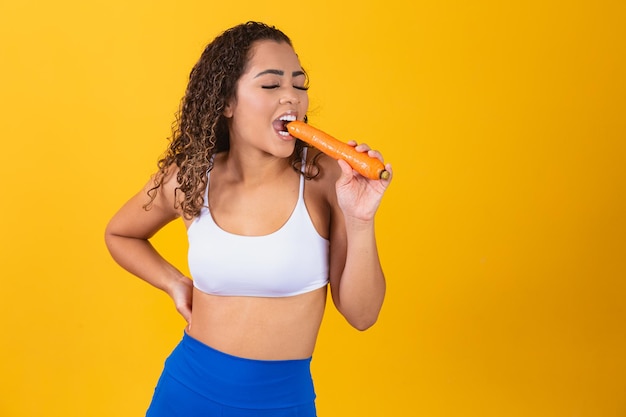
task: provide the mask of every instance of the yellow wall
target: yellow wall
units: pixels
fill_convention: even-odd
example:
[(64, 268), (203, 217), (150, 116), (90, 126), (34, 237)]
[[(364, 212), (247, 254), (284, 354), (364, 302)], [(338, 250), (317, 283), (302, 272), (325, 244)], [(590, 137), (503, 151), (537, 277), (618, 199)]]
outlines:
[[(547, 2), (452, 1), (314, 1), (301, 4), (243, 0), (239, 2), (118, 0), (96, 1), (0, 0), (0, 112), (2, 136), (0, 243), (0, 416), (140, 416), (146, 407), (164, 358), (182, 335), (182, 324), (168, 298), (123, 271), (109, 259), (101, 237), (108, 218), (150, 175), (163, 148), (190, 69), (205, 43), (226, 27), (251, 19), (274, 23), (289, 33), (311, 77), (311, 121), (342, 139), (355, 138), (379, 148), (394, 165), (397, 175), (379, 214), (377, 231), (390, 287), (379, 325), (364, 334), (352, 330), (329, 308), (314, 360), (320, 416), (609, 417), (626, 416), (626, 168), (625, 6), (623, 1)], [(185, 270), (186, 242), (182, 225), (174, 224), (155, 240), (162, 252)]]

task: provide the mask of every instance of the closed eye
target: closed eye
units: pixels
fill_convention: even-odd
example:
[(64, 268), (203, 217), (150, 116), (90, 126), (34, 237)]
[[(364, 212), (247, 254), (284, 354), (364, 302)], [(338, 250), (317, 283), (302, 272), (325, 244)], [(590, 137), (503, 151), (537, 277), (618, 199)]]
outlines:
[[(264, 89), (275, 89), (281, 87), (278, 85), (264, 85), (260, 87)], [(306, 91), (310, 88), (307, 86), (293, 86), (293, 88), (303, 91)]]

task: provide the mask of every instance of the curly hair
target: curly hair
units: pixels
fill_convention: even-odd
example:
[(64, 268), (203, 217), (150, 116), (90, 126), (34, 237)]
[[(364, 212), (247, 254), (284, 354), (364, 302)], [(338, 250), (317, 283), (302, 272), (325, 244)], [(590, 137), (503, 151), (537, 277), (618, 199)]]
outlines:
[[(251, 49), (256, 41), (269, 40), (286, 43), (293, 47), (291, 40), (281, 31), (273, 26), (258, 22), (248, 22), (226, 30), (207, 45), (191, 72), (186, 90), (172, 128), (172, 138), (163, 156), (158, 162), (158, 171), (154, 177), (154, 185), (148, 192), (150, 199), (144, 208), (149, 209), (170, 168), (175, 164), (178, 168), (176, 193), (182, 192), (185, 198), (180, 201), (180, 207), (185, 217), (190, 218), (198, 216), (204, 204), (204, 194), (207, 184), (207, 174), (212, 168), (212, 155), (229, 149), (230, 143), (228, 127), (223, 112), (227, 103), (235, 97), (237, 82), (245, 70)], [(291, 163), (294, 169), (300, 172), (304, 143), (297, 139), (295, 149), (291, 157)], [(320, 171), (314, 160), (305, 167), (305, 177), (309, 179), (315, 177)]]

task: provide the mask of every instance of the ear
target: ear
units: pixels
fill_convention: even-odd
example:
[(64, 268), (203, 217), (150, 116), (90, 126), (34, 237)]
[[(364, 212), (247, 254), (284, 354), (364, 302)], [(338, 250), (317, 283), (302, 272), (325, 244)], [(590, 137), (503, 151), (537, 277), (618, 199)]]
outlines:
[(225, 105), (223, 112), (224, 117), (229, 118), (231, 118), (233, 115), (233, 107), (230, 101)]

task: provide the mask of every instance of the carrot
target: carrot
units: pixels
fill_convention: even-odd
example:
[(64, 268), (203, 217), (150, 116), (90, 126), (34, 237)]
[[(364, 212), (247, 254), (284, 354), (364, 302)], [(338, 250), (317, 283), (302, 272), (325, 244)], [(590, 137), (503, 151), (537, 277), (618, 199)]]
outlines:
[(365, 152), (357, 152), (354, 147), (342, 142), (326, 133), (307, 124), (301, 121), (294, 121), (286, 124), (289, 133), (293, 136), (315, 147), (324, 153), (335, 159), (342, 159), (348, 163), (351, 167), (365, 177), (372, 179), (389, 179), (390, 173), (385, 168), (384, 164), (378, 159), (371, 157)]

